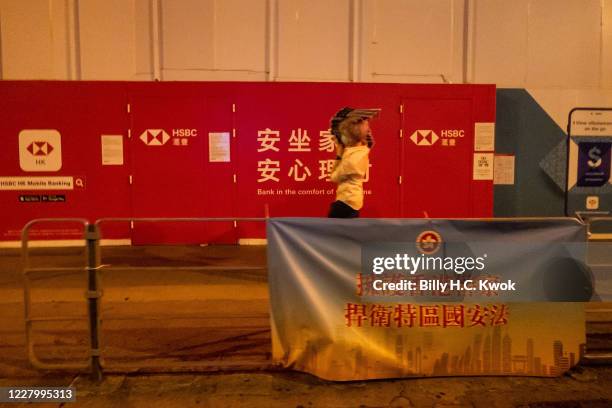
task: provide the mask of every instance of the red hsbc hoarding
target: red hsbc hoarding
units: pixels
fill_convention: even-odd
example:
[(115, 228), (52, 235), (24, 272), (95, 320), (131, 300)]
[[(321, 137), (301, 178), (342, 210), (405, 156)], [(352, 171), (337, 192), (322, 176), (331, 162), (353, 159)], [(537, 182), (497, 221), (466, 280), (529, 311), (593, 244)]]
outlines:
[[(35, 217), (82, 217), (92, 220), (104, 217), (202, 217), (325, 216), (336, 191), (328, 178), (335, 154), (329, 130), (329, 118), (342, 106), (381, 108), (381, 115), (370, 123), (376, 142), (370, 156), (370, 165), (362, 217), (492, 217), (493, 181), (487, 174), (487, 152), (492, 153), (475, 134), (478, 124), (493, 124), (495, 116), (495, 87), (491, 85), (438, 85), (404, 84), (189, 82), (164, 83), (7, 81), (0, 83), (1, 136), (4, 148), (0, 152), (0, 198), (4, 212), (0, 222), (0, 240), (16, 240), (23, 225)], [(225, 222), (221, 223), (162, 223), (106, 224), (105, 238), (131, 238), (133, 243), (184, 243), (235, 242), (240, 238), (261, 238), (266, 235), (262, 224)], [(78, 226), (48, 225), (36, 229), (32, 238), (75, 238), (81, 234)], [(475, 161), (475, 152), (484, 154), (484, 160)]]
[[(126, 176), (130, 163), (126, 154), (124, 166), (102, 166), (100, 160), (100, 139), (102, 134), (113, 135), (125, 135), (129, 122), (126, 110), (127, 90), (123, 83), (87, 83), (20, 81), (0, 81), (0, 88), (0, 137), (3, 145), (0, 151), (0, 199), (2, 211), (0, 218), (0, 240), (17, 240), (24, 224), (33, 218), (50, 217), (83, 217), (91, 219), (101, 216), (118, 216), (130, 213), (129, 186)], [(82, 228), (77, 224), (45, 224), (32, 231), (32, 239), (74, 239), (82, 236)], [(45, 156), (38, 156), (34, 162), (28, 162), (28, 156), (23, 144), (30, 137), (35, 137), (36, 141), (49, 143), (54, 149)], [(125, 236), (130, 231), (123, 228), (118, 234)], [(11, 186), (11, 182), (23, 182), (23, 186)], [(58, 196), (63, 197), (64, 201), (53, 201)]]

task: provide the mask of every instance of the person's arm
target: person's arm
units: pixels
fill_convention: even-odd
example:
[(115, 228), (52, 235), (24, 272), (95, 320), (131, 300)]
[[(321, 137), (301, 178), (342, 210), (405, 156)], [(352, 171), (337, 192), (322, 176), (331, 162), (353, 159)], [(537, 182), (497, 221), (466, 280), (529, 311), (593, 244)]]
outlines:
[(342, 159), (337, 161), (331, 174), (330, 179), (336, 183), (342, 182), (346, 178), (353, 175), (359, 175), (364, 176), (368, 165), (368, 154), (367, 150), (357, 150), (343, 155)]
[(330, 176), (331, 181), (337, 183), (339, 182), (339, 175), (340, 177), (339, 170), (338, 170), (341, 163), (344, 152), (344, 146), (343, 146), (336, 140), (335, 139), (336, 152), (336, 156), (332, 170)]
[(340, 183), (346, 174), (343, 171), (343, 167), (341, 163), (341, 159), (336, 159), (334, 166), (330, 175), (330, 180), (335, 183)]
[(367, 137), (366, 135), (366, 143), (369, 149), (372, 149), (375, 143), (374, 139), (371, 133), (368, 133)]

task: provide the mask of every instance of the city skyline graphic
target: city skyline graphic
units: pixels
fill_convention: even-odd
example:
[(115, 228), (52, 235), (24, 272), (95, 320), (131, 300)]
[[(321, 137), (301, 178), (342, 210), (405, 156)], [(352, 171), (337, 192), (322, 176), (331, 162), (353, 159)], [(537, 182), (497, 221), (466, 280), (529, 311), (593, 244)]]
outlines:
[(323, 378), (341, 380), (419, 376), (472, 375), (500, 375), (559, 376), (578, 362), (584, 353), (584, 328), (577, 328), (581, 324), (582, 307), (574, 304), (544, 304), (509, 304), (510, 318), (507, 325), (466, 328), (461, 330), (438, 328), (349, 327), (339, 322), (327, 333), (303, 326), (294, 335), (291, 342), (295, 347), (287, 348), (285, 353), (274, 356), (287, 365), (298, 370), (312, 373)]

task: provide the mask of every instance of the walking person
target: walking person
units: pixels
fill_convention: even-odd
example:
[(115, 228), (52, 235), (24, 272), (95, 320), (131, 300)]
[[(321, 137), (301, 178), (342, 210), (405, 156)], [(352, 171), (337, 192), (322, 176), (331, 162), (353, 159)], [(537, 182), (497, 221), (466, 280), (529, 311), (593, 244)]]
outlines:
[(330, 121), (331, 133), (335, 136), (336, 150), (336, 158), (330, 178), (332, 182), (337, 183), (336, 200), (331, 204), (328, 217), (333, 218), (359, 218), (359, 212), (363, 206), (363, 184), (369, 165), (369, 153), (374, 144), (369, 123), (370, 119), (378, 115), (381, 109), (356, 109), (345, 107), (338, 111)]

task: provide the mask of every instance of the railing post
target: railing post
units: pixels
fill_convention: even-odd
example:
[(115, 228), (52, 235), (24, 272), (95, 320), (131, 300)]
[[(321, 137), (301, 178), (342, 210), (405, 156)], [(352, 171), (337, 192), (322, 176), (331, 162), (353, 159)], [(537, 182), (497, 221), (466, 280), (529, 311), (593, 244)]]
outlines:
[(101, 295), (98, 279), (98, 272), (100, 255), (99, 250), (99, 244), (100, 234), (97, 224), (88, 224), (86, 236), (88, 260), (87, 268), (88, 272), (88, 289), (87, 293), (90, 334), (91, 372), (94, 381), (102, 381), (102, 370), (100, 362), (100, 325), (99, 302)]

